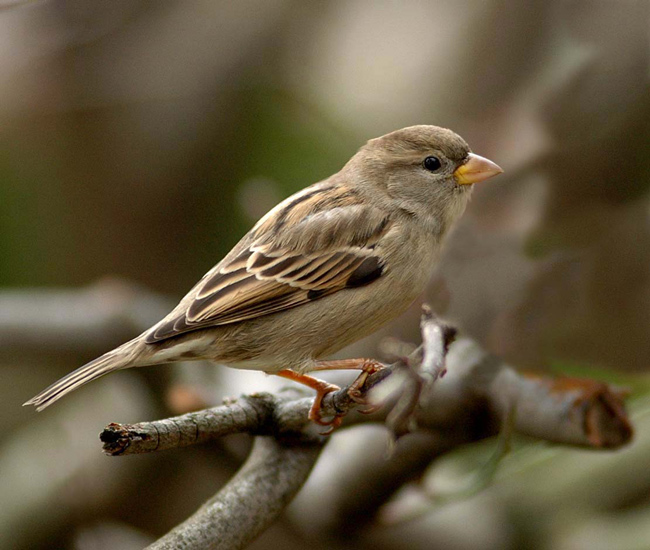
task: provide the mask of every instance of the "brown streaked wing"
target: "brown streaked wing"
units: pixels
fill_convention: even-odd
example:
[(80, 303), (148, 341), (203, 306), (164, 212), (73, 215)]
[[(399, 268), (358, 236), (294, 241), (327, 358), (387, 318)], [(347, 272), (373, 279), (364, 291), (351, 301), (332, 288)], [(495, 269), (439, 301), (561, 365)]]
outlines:
[[(324, 234), (333, 229), (326, 224), (342, 223), (355, 231), (350, 232), (347, 246), (341, 241), (340, 236), (322, 250), (313, 250), (313, 239), (302, 244), (299, 238), (293, 246), (285, 240), (281, 249), (264, 246), (264, 253), (256, 243), (251, 241), (245, 250), (240, 250), (231, 260), (235, 267), (226, 261), (202, 280), (174, 311), (150, 332), (146, 339), (147, 344), (157, 342), (194, 330), (244, 321), (292, 308), (343, 290), (368, 284), (380, 277), (384, 270), (380, 259), (373, 249), (381, 235), (387, 231), (390, 225), (381, 213), (368, 209), (338, 207), (332, 220), (320, 218), (318, 223)], [(309, 227), (310, 221), (308, 216), (302, 223)], [(300, 253), (300, 247), (308, 247), (306, 252)], [(268, 236), (264, 235), (263, 242), (268, 243)], [(315, 228), (306, 227), (307, 233)], [(294, 231), (298, 237), (301, 231)]]

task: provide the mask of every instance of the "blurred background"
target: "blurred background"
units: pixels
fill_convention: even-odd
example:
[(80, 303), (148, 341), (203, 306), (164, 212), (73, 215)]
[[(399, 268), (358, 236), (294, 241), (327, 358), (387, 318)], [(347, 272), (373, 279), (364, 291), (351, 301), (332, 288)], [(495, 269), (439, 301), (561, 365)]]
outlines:
[[(447, 126), (464, 136), (474, 151), (502, 165), (506, 174), (477, 187), (468, 210), (448, 243), (444, 259), (424, 299), (465, 333), (518, 368), (593, 377), (629, 387), (637, 440), (624, 451), (595, 453), (524, 441), (507, 459), (492, 486), (477, 495), (431, 508), (420, 520), (381, 528), (354, 545), (360, 548), (650, 548), (650, 380), (648, 372), (650, 353), (650, 3), (646, 0), (574, 0), (307, 1), (292, 0), (71, 2), (63, 1), (0, 2), (0, 488), (0, 548), (139, 549), (184, 519), (232, 475), (250, 443), (243, 436), (201, 448), (111, 459), (102, 456), (97, 434), (106, 423), (156, 419), (240, 393), (279, 387), (266, 375), (198, 365), (125, 371), (92, 384), (39, 415), (19, 405), (56, 379), (156, 322), (278, 200), (337, 171), (365, 140), (414, 123)], [(333, 460), (359, 460), (359, 444), (384, 454), (385, 435), (380, 428), (356, 428), (334, 435), (297, 505), (252, 547), (335, 548), (319, 536), (328, 514), (312, 506), (323, 492)], [(418, 304), (405, 317), (341, 355), (378, 356), (379, 340), (388, 335), (418, 342)], [(446, 470), (462, 477), (468, 449), (447, 456)], [(489, 442), (470, 451), (480, 458), (489, 452)]]

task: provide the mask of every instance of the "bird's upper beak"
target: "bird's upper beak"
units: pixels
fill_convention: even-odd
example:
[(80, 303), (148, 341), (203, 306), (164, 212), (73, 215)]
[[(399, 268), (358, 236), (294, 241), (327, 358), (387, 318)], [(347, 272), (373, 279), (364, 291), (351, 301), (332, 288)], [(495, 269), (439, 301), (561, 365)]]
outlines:
[(485, 180), (504, 172), (495, 162), (470, 152), (467, 161), (456, 169), (453, 174), (458, 184), (463, 185), (477, 183)]

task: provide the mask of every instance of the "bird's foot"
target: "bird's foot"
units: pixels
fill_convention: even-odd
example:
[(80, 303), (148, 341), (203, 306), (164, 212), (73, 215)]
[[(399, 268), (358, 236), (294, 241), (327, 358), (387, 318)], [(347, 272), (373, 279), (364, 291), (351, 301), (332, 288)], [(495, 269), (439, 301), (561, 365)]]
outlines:
[(336, 414), (329, 420), (324, 420), (321, 413), (322, 401), (325, 395), (340, 390), (339, 386), (327, 382), (313, 377), (297, 373), (291, 370), (286, 369), (276, 373), (276, 375), (298, 382), (316, 390), (317, 394), (310, 410), (308, 418), (315, 423), (319, 425), (329, 427), (322, 435), (328, 435), (341, 425), (344, 414)]
[(367, 398), (363, 396), (361, 389), (365, 383), (369, 375), (373, 374), (383, 368), (382, 364), (375, 360), (367, 359), (357, 367), (362, 371), (348, 389), (348, 396), (356, 403), (366, 406), (366, 408), (362, 410), (360, 408), (359, 412), (363, 414), (372, 414), (381, 408), (380, 404), (370, 404)]
[(309, 413), (309, 419), (319, 425), (329, 427), (326, 431), (321, 433), (321, 435), (330, 435), (334, 430), (340, 426), (343, 420), (343, 414), (336, 414), (329, 420), (324, 420), (321, 413), (322, 400), (326, 394), (337, 391), (340, 389), (337, 385), (318, 380), (321, 384), (318, 388), (314, 388), (318, 391)]

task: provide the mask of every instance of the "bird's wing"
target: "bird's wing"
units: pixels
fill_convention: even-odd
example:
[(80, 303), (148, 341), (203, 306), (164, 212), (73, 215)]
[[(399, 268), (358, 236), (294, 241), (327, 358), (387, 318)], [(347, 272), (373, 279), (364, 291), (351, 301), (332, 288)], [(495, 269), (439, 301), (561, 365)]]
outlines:
[(390, 226), (388, 217), (380, 210), (364, 205), (347, 188), (320, 184), (306, 189), (283, 202), (263, 218), (223, 261), (207, 274), (167, 317), (151, 329), (146, 338), (147, 343), (159, 342), (190, 331), (239, 322), (290, 309), (340, 291), (365, 285), (382, 276), (385, 268), (375, 246)]

